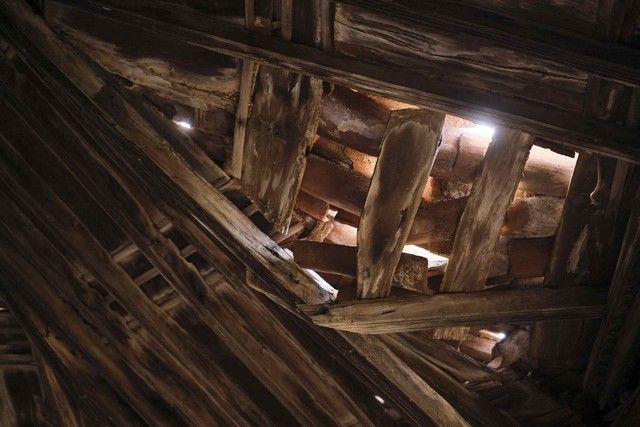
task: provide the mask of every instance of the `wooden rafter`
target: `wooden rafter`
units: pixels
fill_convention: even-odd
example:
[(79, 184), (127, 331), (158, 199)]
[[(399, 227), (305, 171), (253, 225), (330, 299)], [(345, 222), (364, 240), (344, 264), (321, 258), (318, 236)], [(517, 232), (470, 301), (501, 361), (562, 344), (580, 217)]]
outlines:
[[(181, 39), (221, 53), (252, 60), (315, 76), (324, 80), (454, 114), (474, 120), (491, 121), (504, 126), (517, 128), (537, 136), (561, 142), (569, 147), (581, 150), (587, 150), (636, 162), (640, 155), (636, 142), (638, 133), (621, 126), (594, 119), (587, 119), (576, 113), (561, 111), (552, 111), (543, 105), (470, 88), (461, 90), (459, 86), (398, 67), (392, 67), (366, 63), (358, 60), (261, 35), (251, 34), (234, 26), (180, 10), (175, 16), (163, 15), (167, 25), (154, 29), (156, 33), (164, 32), (165, 36)], [(139, 27), (141, 31), (149, 27), (147, 18), (141, 13), (132, 14), (117, 7), (120, 3), (112, 0), (108, 11), (89, 3), (64, 7), (83, 7), (98, 15), (106, 15), (111, 19)], [(136, 11), (143, 11), (146, 5)]]
[(304, 305), (299, 307), (318, 325), (365, 334), (377, 334), (403, 332), (451, 326), (484, 326), (500, 322), (509, 324), (526, 323), (541, 320), (600, 318), (603, 314), (606, 291), (600, 288), (573, 287), (573, 288), (525, 290), (507, 290), (452, 293), (410, 297), (392, 297), (376, 300), (360, 300), (332, 305)]

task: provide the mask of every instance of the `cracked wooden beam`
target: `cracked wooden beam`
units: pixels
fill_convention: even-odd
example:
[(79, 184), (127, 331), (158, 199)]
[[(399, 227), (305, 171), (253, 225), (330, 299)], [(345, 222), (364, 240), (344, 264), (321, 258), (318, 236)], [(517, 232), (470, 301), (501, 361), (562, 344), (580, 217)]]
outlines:
[(565, 287), (557, 288), (522, 290), (498, 290), (452, 293), (442, 293), (429, 296), (393, 297), (382, 299), (360, 299), (332, 305), (299, 305), (300, 309), (311, 318), (313, 322), (320, 326), (364, 334), (381, 334), (412, 331), (455, 326), (485, 326), (497, 323), (527, 323), (539, 320), (580, 319), (596, 319), (602, 317), (606, 298), (606, 289), (599, 287)]
[[(381, 152), (376, 165), (360, 219), (357, 235), (357, 290), (359, 298), (381, 298), (389, 294), (394, 273), (412, 226), (413, 221), (421, 201), (421, 197), (435, 158), (444, 120), (444, 114), (427, 110), (409, 109), (392, 111), (383, 139)], [(397, 166), (402, 164), (402, 169), (398, 171)]]
[(489, 273), (494, 251), (507, 210), (512, 201), (534, 138), (528, 134), (508, 129), (500, 128), (495, 131), (492, 143), (487, 152), (481, 173), (473, 186), (470, 197), (457, 229), (452, 252), (441, 286), (441, 291), (449, 292), (483, 290)]

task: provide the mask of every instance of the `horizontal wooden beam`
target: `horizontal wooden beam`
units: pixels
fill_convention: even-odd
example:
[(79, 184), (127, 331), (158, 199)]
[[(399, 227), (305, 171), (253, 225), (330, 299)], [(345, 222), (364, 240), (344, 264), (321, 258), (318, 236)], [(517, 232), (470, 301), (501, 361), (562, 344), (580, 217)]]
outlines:
[(492, 43), (499, 46), (545, 60), (567, 65), (598, 77), (631, 85), (640, 85), (640, 51), (624, 45), (597, 40), (553, 28), (534, 25), (527, 22), (455, 2), (409, 0), (401, 2), (390, 0), (339, 0), (342, 3), (356, 6), (364, 11), (382, 15), (401, 22), (409, 22), (420, 25), (426, 29), (458, 34), (458, 37), (470, 37)]
[(248, 59), (305, 74), (316, 76), (324, 80), (432, 109), (436, 109), (478, 121), (487, 121), (522, 130), (533, 135), (560, 142), (574, 149), (591, 151), (636, 162), (640, 161), (640, 147), (637, 143), (639, 132), (599, 120), (585, 118), (580, 114), (552, 109), (543, 104), (501, 95), (477, 88), (471, 88), (444, 81), (436, 75), (429, 75), (428, 70), (418, 73), (398, 65), (392, 67), (368, 63), (359, 59), (335, 54), (261, 34), (250, 32), (242, 28), (182, 9), (173, 9), (169, 12), (155, 9), (151, 4), (135, 5), (136, 13), (120, 9), (122, 2), (110, 0), (107, 5), (87, 2), (72, 4), (65, 0), (57, 2), (67, 8), (81, 8), (94, 14), (106, 16), (113, 21), (135, 26), (141, 31), (149, 32), (239, 58)]
[(414, 331), (441, 327), (458, 326), (484, 326), (496, 323), (524, 323), (549, 320), (598, 318), (602, 316), (606, 300), (606, 289), (598, 287), (567, 287), (525, 290), (502, 290), (439, 294), (431, 296), (401, 297), (376, 300), (358, 300), (332, 305), (299, 305), (300, 309), (310, 317), (314, 323), (321, 326), (353, 332), (371, 334), (379, 334)]

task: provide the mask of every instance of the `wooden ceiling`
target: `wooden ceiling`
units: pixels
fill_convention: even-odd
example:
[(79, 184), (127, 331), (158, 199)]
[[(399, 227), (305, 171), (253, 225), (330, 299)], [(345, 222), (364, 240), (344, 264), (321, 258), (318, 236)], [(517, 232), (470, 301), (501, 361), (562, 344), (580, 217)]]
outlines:
[(639, 39), (640, 1), (501, 2), (454, 1), (200, 0), (135, 1), (0, 0), (0, 419), (3, 425), (610, 425), (640, 424), (640, 226)]

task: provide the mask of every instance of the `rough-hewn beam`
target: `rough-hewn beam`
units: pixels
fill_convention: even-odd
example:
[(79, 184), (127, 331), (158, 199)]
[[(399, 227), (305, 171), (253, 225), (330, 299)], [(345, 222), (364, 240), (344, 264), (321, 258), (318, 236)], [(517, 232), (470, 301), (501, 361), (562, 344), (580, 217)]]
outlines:
[[(355, 278), (357, 274), (357, 247), (328, 243), (303, 240), (297, 240), (286, 247), (292, 251), (296, 262), (303, 268), (309, 268), (319, 272), (338, 274), (349, 277)], [(426, 258), (402, 252), (399, 262), (392, 278), (392, 285), (424, 293), (428, 292), (427, 281), (429, 266)]]
[[(612, 123), (583, 118), (580, 114), (550, 109), (545, 105), (492, 93), (475, 88), (464, 88), (436, 77), (410, 71), (399, 66), (392, 67), (366, 63), (354, 58), (325, 52), (298, 44), (287, 43), (276, 38), (250, 33), (240, 28), (180, 9), (171, 14), (157, 14), (153, 20), (143, 15), (154, 9), (148, 4), (136, 6), (137, 13), (133, 14), (117, 8), (123, 4), (113, 0), (108, 2), (109, 10), (92, 3), (76, 4), (72, 7), (89, 8), (93, 13), (106, 15), (111, 19), (139, 27), (140, 31), (147, 31), (151, 28), (156, 33), (240, 58), (249, 59), (317, 77), (321, 79), (426, 107), (481, 121), (490, 121), (505, 126), (517, 128), (540, 137), (558, 141), (572, 148), (592, 151), (636, 162), (640, 157), (640, 148), (636, 143), (638, 137), (637, 132)], [(162, 16), (165, 25), (157, 26), (157, 16)]]
[(387, 296), (390, 291), (393, 276), (419, 206), (424, 188), (435, 158), (444, 120), (443, 114), (425, 110), (408, 109), (392, 112), (383, 139), (381, 153), (377, 162), (358, 227), (357, 282), (358, 298), (378, 298)]
[[(591, 355), (585, 375), (584, 383), (587, 388), (592, 388), (595, 384), (601, 407), (615, 402), (621, 386), (636, 360), (640, 346), (640, 293), (638, 293), (637, 285), (640, 278), (640, 213), (640, 188), (635, 197), (634, 207), (630, 216), (616, 269), (613, 276), (605, 317), (600, 327)], [(609, 348), (615, 342), (613, 349)]]
[[(128, 234), (180, 295), (191, 304), (199, 319), (216, 333), (224, 343), (291, 412), (301, 423), (323, 423), (325, 419), (309, 409), (301, 392), (290, 393), (301, 385), (323, 407), (336, 416), (354, 416), (365, 419), (347, 398), (335, 399), (335, 395), (340, 393), (339, 388), (331, 379), (325, 377), (324, 387), (317, 383), (317, 376), (313, 374), (321, 369), (308, 360), (298, 357), (298, 364), (286, 359), (287, 352), (274, 352), (252, 333), (258, 327), (246, 325), (241, 320), (225, 321), (224, 303), (215, 297), (210, 284), (205, 283), (193, 266), (185, 261), (172, 243), (159, 234), (151, 224), (147, 213), (155, 208), (152, 202), (124, 177), (118, 181), (108, 174), (118, 175), (118, 169), (95, 150), (102, 143), (93, 140), (90, 133), (76, 141), (69, 141), (71, 134), (83, 134), (82, 129), (76, 127), (74, 132), (69, 116), (64, 114), (64, 108), (52, 106), (48, 109), (40, 105), (41, 117), (50, 127), (40, 128), (46, 135), (46, 142), (24, 129), (13, 136), (16, 141), (22, 135), (30, 135), (33, 142), (28, 147), (20, 146), (32, 164), (45, 176), (55, 176), (56, 187), (86, 187), (96, 202), (109, 211), (118, 225)], [(46, 103), (42, 95), (25, 84), (23, 79), (19, 92), (27, 97), (22, 100)], [(223, 388), (240, 400), (244, 394), (234, 390), (233, 382), (227, 381)], [(60, 133), (50, 128), (56, 124), (64, 123), (71, 129), (67, 132)], [(218, 382), (225, 383), (226, 377), (224, 372), (213, 368), (208, 372), (215, 373)], [(16, 124), (23, 119), (2, 108), (3, 114)], [(158, 272), (154, 268), (136, 279), (136, 285)], [(248, 414), (260, 414), (247, 401), (241, 404)], [(34, 127), (39, 124), (33, 117), (29, 116)], [(200, 348), (206, 353), (212, 350), (205, 346)], [(290, 341), (290, 347), (295, 349), (295, 343)], [(77, 181), (68, 176), (75, 174)], [(260, 352), (260, 359), (254, 356)], [(208, 354), (212, 360), (215, 354)], [(49, 152), (44, 145), (51, 147)], [(257, 335), (264, 336), (266, 331)]]
[[(138, 177), (140, 188), (161, 198), (173, 224), (190, 235), (199, 234), (201, 246), (219, 246), (223, 248), (222, 255), (231, 258), (265, 281), (268, 287), (290, 303), (302, 301), (325, 302), (333, 298), (332, 290), (313, 280), (281, 249), (250, 222), (222, 193), (196, 172), (165, 142), (172, 134), (173, 123), (158, 118), (155, 112), (146, 109), (137, 97), (115, 83), (111, 77), (98, 68), (93, 69), (87, 61), (62, 42), (23, 4), (0, 3), (1, 29), (3, 36), (24, 47), (17, 50), (22, 59), (64, 99), (70, 100), (63, 106), (75, 114), (78, 120), (86, 120), (86, 125), (103, 133), (103, 153)], [(428, 403), (420, 396), (426, 391), (425, 383), (410, 376), (410, 369), (400, 361), (390, 361), (384, 364), (373, 364), (373, 351), (386, 351), (384, 344), (372, 338), (370, 346), (354, 351), (354, 341), (332, 331), (313, 328), (305, 322), (299, 326), (316, 338), (321, 345), (330, 347), (344, 368), (361, 376), (360, 380), (381, 393), (409, 419), (416, 424), (429, 423), (429, 415), (437, 420), (460, 419), (460, 415), (442, 399)], [(130, 279), (118, 277), (121, 281), (117, 285), (126, 287), (130, 295), (137, 292)], [(95, 268), (114, 270), (109, 262), (92, 264)], [(94, 274), (99, 280), (115, 286), (117, 280), (108, 280), (100, 274)], [(167, 322), (154, 322), (151, 326), (161, 324), (166, 333)], [(63, 77), (56, 67), (64, 71), (70, 81)], [(38, 41), (37, 48), (25, 38)], [(208, 172), (224, 176), (217, 169)], [(103, 259), (108, 260), (108, 254), (100, 253)], [(82, 257), (95, 255), (77, 253)], [(123, 307), (132, 303), (127, 300)]]
[(484, 326), (496, 323), (526, 323), (541, 320), (580, 319), (598, 318), (602, 316), (606, 298), (606, 290), (598, 287), (567, 287), (555, 289), (515, 290), (503, 290), (438, 294), (430, 296), (400, 297), (375, 300), (359, 300), (331, 305), (303, 305), (299, 306), (317, 325), (359, 333), (378, 334), (413, 331), (450, 326)]
[(489, 274), (494, 251), (507, 210), (512, 201), (534, 138), (528, 134), (498, 127), (485, 157), (481, 174), (474, 184), (470, 197), (459, 223), (449, 263), (440, 289), (445, 292), (482, 290)]
[(598, 77), (633, 85), (640, 85), (640, 70), (637, 65), (640, 60), (640, 54), (637, 50), (619, 44), (595, 40), (591, 38), (574, 35), (547, 27), (531, 25), (531, 23), (453, 2), (422, 2), (418, 0), (409, 0), (400, 4), (392, 0), (341, 0), (341, 3), (355, 5), (365, 11), (392, 18), (401, 22), (410, 22), (430, 30), (438, 30), (444, 33), (454, 33), (461, 37), (471, 37), (479, 42), (489, 42), (501, 47), (544, 60), (571, 66)]

